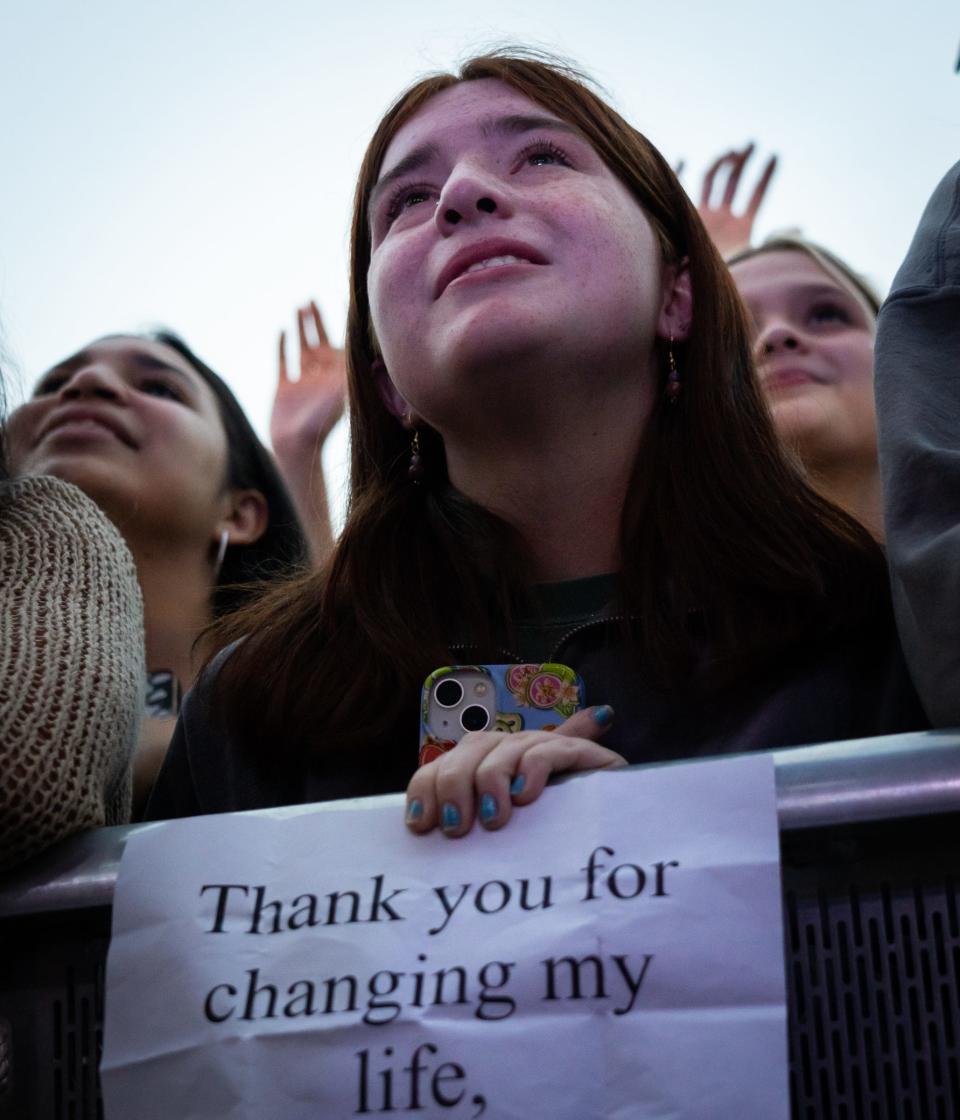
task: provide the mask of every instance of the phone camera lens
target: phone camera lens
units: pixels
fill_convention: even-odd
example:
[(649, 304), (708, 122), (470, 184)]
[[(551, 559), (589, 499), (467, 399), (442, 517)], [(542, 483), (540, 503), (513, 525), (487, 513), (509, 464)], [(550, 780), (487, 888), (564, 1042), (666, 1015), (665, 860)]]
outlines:
[(473, 704), (466, 707), (461, 714), (461, 723), (465, 731), (480, 731), (486, 728), (489, 722), (489, 714), (485, 708), (480, 705)]
[(438, 683), (434, 691), (434, 696), (439, 706), (446, 708), (455, 707), (463, 698), (463, 686), (455, 679), (445, 679)]

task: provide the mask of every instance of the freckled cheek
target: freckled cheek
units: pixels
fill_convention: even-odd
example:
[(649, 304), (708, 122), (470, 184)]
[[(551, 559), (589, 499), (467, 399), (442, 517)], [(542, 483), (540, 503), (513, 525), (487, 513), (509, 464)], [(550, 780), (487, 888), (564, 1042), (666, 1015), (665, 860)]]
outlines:
[(386, 326), (384, 319), (384, 307), (389, 305), (390, 299), (386, 299), (382, 285), (376, 281), (368, 284), (368, 295), (371, 319), (375, 333), (382, 346), (382, 340)]
[(635, 299), (636, 289), (647, 290), (659, 285), (661, 268), (659, 251), (652, 233), (631, 215), (625, 215), (617, 209), (609, 208), (597, 212), (583, 242), (587, 246), (586, 268), (606, 282), (623, 284), (632, 294), (630, 298)]
[(417, 299), (416, 272), (412, 269), (395, 268), (372, 270), (368, 275), (368, 294), (372, 322), (377, 337), (382, 347), (388, 347), (388, 339), (413, 327), (422, 311), (422, 301)]

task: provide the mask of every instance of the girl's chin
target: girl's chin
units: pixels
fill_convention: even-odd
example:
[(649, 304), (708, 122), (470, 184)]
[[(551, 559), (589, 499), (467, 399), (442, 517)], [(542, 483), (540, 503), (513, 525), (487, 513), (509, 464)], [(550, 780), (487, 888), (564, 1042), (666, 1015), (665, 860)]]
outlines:
[(825, 456), (832, 457), (838, 440), (838, 430), (843, 430), (846, 426), (839, 423), (840, 418), (833, 416), (819, 402), (799, 399), (782, 402), (772, 409), (774, 423), (778, 434), (785, 444), (793, 449), (804, 459), (821, 459)]
[(466, 324), (461, 329), (450, 330), (443, 341), (435, 366), (443, 370), (488, 371), (509, 376), (511, 369), (537, 362), (547, 365), (563, 354), (563, 347), (555, 332), (539, 328), (528, 321), (519, 322), (507, 316), (491, 317), (487, 322), (474, 321)]
[(111, 510), (129, 492), (133, 490), (129, 476), (123, 476), (114, 464), (94, 455), (75, 454), (52, 457), (41, 462), (32, 463), (19, 473), (30, 475), (51, 475), (75, 486), (82, 491), (104, 510)]

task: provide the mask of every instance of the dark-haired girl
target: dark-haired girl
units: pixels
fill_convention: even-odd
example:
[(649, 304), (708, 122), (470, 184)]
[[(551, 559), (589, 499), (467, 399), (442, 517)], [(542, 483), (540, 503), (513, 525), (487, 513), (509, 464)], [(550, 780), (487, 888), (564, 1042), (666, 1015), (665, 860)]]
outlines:
[(135, 764), (135, 807), (143, 804), (169, 742), (182, 692), (192, 684), (205, 649), (196, 641), (214, 618), (250, 598), (251, 590), (234, 587), (274, 579), (305, 559), (304, 536), (277, 470), (227, 386), (174, 334), (160, 333), (149, 337), (115, 336), (98, 339), (42, 376), (30, 400), (12, 414), (9, 427), (10, 458), (16, 475), (53, 475), (75, 484), (99, 505), (121, 532), (133, 554), (144, 598), (147, 672), (147, 714)]

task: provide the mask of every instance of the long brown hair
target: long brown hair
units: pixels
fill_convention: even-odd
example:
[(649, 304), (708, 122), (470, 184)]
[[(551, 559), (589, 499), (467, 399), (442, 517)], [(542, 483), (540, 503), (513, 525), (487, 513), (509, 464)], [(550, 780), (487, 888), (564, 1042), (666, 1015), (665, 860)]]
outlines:
[(465, 640), (486, 651), (508, 641), (515, 607), (527, 579), (523, 549), (510, 527), (454, 490), (447, 480), (442, 440), (428, 429), (421, 434), (429, 482), (417, 487), (407, 477), (410, 435), (382, 405), (372, 367), (378, 355), (371, 325), (366, 281), (371, 249), (368, 203), (387, 147), (399, 128), (437, 93), (461, 81), (496, 78), (580, 129), (613, 172), (627, 185), (653, 225), (665, 262), (689, 264), (694, 312), (689, 338), (677, 351), (684, 385), (680, 402), (655, 406), (641, 444), (622, 521), (622, 606), (639, 621), (632, 633), (639, 665), (665, 682), (690, 669), (690, 618), (698, 611), (717, 661), (735, 674), (781, 645), (858, 625), (883, 600), (885, 581), (882, 555), (860, 526), (809, 490), (780, 449), (754, 377), (748, 328), (733, 282), (674, 172), (646, 138), (626, 123), (569, 65), (515, 50), (473, 58), (457, 73), (429, 77), (410, 87), (389, 110), (374, 134), (361, 167), (353, 215), (351, 294), (347, 334), (352, 453), (348, 517), (338, 546), (323, 571), (273, 591), (219, 628), (222, 641), (247, 635), (223, 666), (217, 691), (234, 733), (265, 760), (282, 747), (300, 757), (309, 750), (365, 751), (384, 740), (408, 710), (412, 742), (416, 699), (425, 674), (452, 659), (451, 645)]

